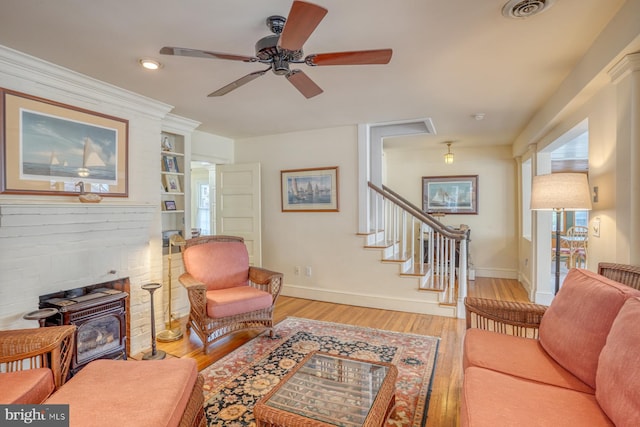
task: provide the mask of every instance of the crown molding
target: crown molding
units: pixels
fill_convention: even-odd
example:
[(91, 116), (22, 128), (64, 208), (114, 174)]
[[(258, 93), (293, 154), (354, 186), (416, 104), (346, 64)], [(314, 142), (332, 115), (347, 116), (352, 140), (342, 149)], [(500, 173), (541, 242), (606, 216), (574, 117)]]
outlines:
[(85, 107), (105, 113), (112, 114), (114, 109), (120, 110), (125, 109), (156, 120), (162, 119), (172, 110), (173, 106), (132, 92), (87, 76), (4, 46), (0, 46), (0, 86), (5, 88), (30, 94), (36, 96), (52, 98), (59, 102), (68, 103), (73, 100)]
[(610, 69), (608, 73), (611, 79), (612, 83), (616, 84), (626, 77), (632, 73), (640, 70), (640, 52), (625, 55), (616, 65), (615, 65)]

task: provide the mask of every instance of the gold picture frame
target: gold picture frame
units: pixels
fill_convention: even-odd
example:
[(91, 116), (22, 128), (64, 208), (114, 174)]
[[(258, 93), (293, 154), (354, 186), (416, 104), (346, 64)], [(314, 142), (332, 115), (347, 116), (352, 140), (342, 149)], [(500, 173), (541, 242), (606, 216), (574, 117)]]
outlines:
[(281, 190), (282, 212), (339, 212), (339, 200), (338, 196), (339, 188), (338, 181), (339, 175), (337, 166), (331, 167), (285, 170), (281, 171)]
[(169, 174), (165, 174), (164, 177), (165, 184), (166, 188), (166, 192), (173, 193), (181, 193), (181, 187), (179, 177), (178, 175)]
[(78, 195), (78, 182), (83, 181), (85, 191), (109, 197), (128, 197), (128, 120), (118, 118), (22, 93), (0, 88), (0, 114), (1, 162), (3, 166), (3, 173), (0, 179), (0, 193), (10, 194), (61, 195)]

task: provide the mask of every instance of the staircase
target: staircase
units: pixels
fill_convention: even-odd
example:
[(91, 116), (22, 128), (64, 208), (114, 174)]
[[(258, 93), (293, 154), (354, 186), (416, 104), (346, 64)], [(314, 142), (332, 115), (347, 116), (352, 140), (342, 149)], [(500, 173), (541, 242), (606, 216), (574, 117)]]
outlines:
[(445, 226), (433, 216), (426, 213), (386, 186), (378, 187), (369, 181), (369, 210), (371, 229), (370, 233), (359, 233), (365, 237), (364, 249), (381, 251), (381, 262), (397, 266), (400, 277), (408, 278), (417, 282), (417, 290), (434, 294), (445, 313), (450, 313), (452, 317), (464, 317), (463, 299), (466, 295), (468, 276), (468, 250), (469, 228), (457, 229)]

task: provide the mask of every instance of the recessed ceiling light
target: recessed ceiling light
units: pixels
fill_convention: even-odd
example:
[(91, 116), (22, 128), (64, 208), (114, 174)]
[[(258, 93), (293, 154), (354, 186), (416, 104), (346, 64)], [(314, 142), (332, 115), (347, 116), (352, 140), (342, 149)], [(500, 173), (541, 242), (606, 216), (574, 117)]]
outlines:
[(152, 70), (156, 70), (162, 67), (162, 64), (157, 61), (150, 59), (145, 59), (147, 58), (143, 59), (140, 59), (139, 62), (145, 69)]

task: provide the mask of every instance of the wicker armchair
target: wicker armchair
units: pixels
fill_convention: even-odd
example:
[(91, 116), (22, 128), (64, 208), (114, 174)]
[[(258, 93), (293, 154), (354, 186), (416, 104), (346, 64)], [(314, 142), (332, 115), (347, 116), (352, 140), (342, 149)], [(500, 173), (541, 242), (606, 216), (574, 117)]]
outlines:
[[(506, 334), (538, 339), (538, 329), (547, 306), (538, 304), (517, 302), (471, 297), (467, 297), (464, 302), (466, 311), (466, 329), (473, 327), (484, 329)], [(615, 281), (640, 290), (640, 267), (622, 264), (608, 263), (598, 263), (598, 274)]]
[(203, 236), (187, 240), (183, 253), (183, 258), (186, 272), (180, 276), (179, 280), (187, 290), (191, 307), (187, 327), (192, 327), (203, 343), (203, 350), (206, 354), (211, 343), (231, 333), (245, 329), (268, 328), (273, 335), (273, 311), (283, 283), (283, 275), (263, 268), (249, 266), (247, 249), (243, 238), (232, 236)]
[(75, 326), (68, 325), (43, 328), (8, 330), (0, 331), (0, 372), (14, 372), (37, 368), (50, 368), (53, 373), (55, 390), (59, 389), (67, 379), (74, 350), (75, 336)]

